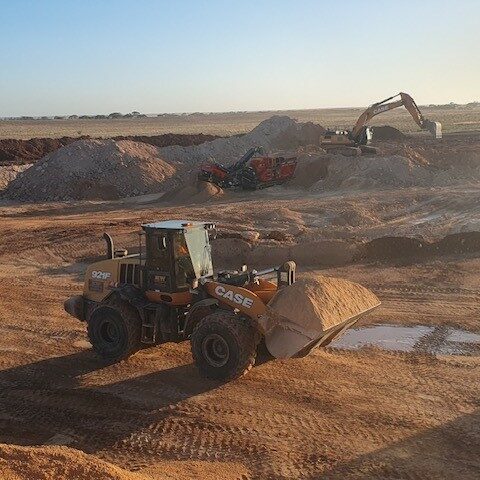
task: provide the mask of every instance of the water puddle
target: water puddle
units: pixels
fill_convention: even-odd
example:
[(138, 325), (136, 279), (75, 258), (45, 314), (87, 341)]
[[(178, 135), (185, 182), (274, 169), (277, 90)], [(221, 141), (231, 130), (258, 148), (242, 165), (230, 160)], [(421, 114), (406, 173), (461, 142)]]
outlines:
[(359, 328), (347, 330), (343, 336), (329, 345), (334, 348), (356, 350), (363, 347), (372, 346), (391, 351), (414, 352), (442, 355), (480, 355), (480, 334), (468, 332), (443, 326), (407, 326), (385, 325), (372, 325)]

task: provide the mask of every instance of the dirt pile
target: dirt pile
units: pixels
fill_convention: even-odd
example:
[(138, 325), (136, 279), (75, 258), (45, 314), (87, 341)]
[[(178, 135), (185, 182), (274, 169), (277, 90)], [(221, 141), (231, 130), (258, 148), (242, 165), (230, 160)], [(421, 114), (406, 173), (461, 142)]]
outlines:
[[(29, 140), (5, 139), (0, 139), (0, 166), (5, 165), (19, 165), (32, 163), (57, 150), (63, 146), (82, 140), (91, 138), (85, 135), (80, 137), (42, 138), (33, 138)], [(126, 140), (145, 143), (159, 147), (164, 147), (174, 145), (189, 146), (211, 141), (220, 137), (216, 135), (194, 134), (162, 134), (164, 135), (144, 136), (119, 136), (113, 137), (113, 140)]]
[(473, 232), (456, 233), (448, 235), (436, 241), (430, 242), (421, 238), (387, 236), (374, 239), (358, 246), (358, 252), (354, 258), (360, 260), (387, 261), (394, 260), (407, 260), (412, 262), (431, 257), (458, 254), (467, 254), (480, 252), (480, 232), (473, 231)]
[(162, 461), (137, 472), (130, 472), (78, 450), (66, 447), (54, 446), (27, 447), (14, 445), (0, 444), (0, 479), (5, 480), (189, 480), (195, 478), (201, 478), (207, 480), (219, 480), (244, 479), (249, 478), (249, 470), (241, 464), (232, 462), (184, 461)]
[(327, 175), (313, 186), (312, 190), (348, 188), (407, 187), (417, 185), (430, 185), (433, 180), (433, 172), (421, 165), (407, 158), (396, 155), (389, 157), (370, 157), (348, 158), (336, 155), (329, 162)]
[(300, 156), (295, 176), (287, 185), (291, 187), (308, 189), (314, 192), (318, 191), (338, 189), (354, 189), (420, 186), (427, 186), (435, 182), (442, 185), (452, 182), (451, 178), (445, 176), (421, 162), (397, 155), (387, 156), (359, 157), (346, 157), (341, 155), (325, 154), (307, 154)]
[(373, 127), (373, 141), (396, 140), (402, 140), (406, 138), (406, 135), (399, 130), (393, 127), (385, 125), (386, 126), (379, 126)]
[[(322, 127), (310, 123), (301, 124), (286, 116), (275, 116), (261, 123), (248, 134), (206, 141), (215, 137), (203, 135), (185, 136), (178, 135), (150, 137), (140, 137), (143, 143), (126, 140), (97, 140), (89, 139), (76, 142), (51, 153), (11, 181), (4, 193), (5, 198), (32, 201), (66, 200), (75, 199), (102, 199), (107, 200), (168, 190), (182, 184), (201, 163), (213, 157), (223, 163), (234, 162), (252, 146), (262, 146), (268, 151), (280, 148), (295, 148), (299, 145), (317, 141)], [(197, 184), (173, 191), (165, 198), (177, 202), (185, 201), (200, 202), (223, 193), (219, 190)], [(186, 144), (163, 147), (145, 144), (146, 140), (158, 145), (171, 142)]]
[(328, 166), (330, 162), (331, 155), (326, 155), (306, 154), (298, 157), (298, 162), (294, 177), (288, 184), (289, 186), (309, 189), (314, 186), (317, 182), (326, 178), (328, 174)]
[(18, 174), (24, 171), (29, 168), (33, 164), (27, 164), (17, 165), (16, 164), (12, 165), (0, 166), (0, 191), (4, 189), (8, 184), (18, 176)]
[(150, 479), (139, 474), (131, 473), (84, 453), (70, 448), (54, 446), (28, 447), (0, 444), (0, 475), (3, 480), (57, 480), (64, 479), (87, 480), (95, 479), (110, 480), (143, 480)]
[(77, 141), (88, 137), (64, 137), (56, 139), (48, 138), (33, 138), (29, 140), (5, 139), (0, 139), (0, 165), (19, 165), (31, 163), (64, 146)]
[(177, 166), (166, 162), (161, 158), (157, 147), (138, 142), (105, 140), (83, 140), (66, 146), (47, 156), (20, 174), (9, 184), (4, 193), (7, 198), (34, 201), (82, 199), (111, 199), (157, 192), (174, 185), (176, 180), (172, 178), (177, 172)]
[[(268, 305), (267, 313), (260, 322), (265, 330), (265, 338), (267, 347), (271, 354), (278, 358), (287, 358), (293, 355), (308, 353), (310, 349), (306, 346), (320, 340), (325, 332), (334, 331), (335, 327), (346, 326), (350, 320), (380, 304), (378, 298), (369, 290), (358, 284), (342, 279), (320, 276), (313, 276), (299, 280), (292, 285), (278, 291)], [(324, 342), (328, 341), (326, 336)]]
[(204, 203), (210, 200), (217, 199), (223, 196), (224, 192), (222, 188), (208, 182), (196, 181), (191, 184), (183, 185), (175, 188), (166, 193), (161, 200), (171, 203), (188, 204), (193, 203), (197, 204)]
[(170, 133), (166, 134), (149, 136), (116, 136), (111, 138), (116, 141), (123, 140), (127, 140), (137, 142), (141, 142), (156, 146), (157, 147), (163, 147), (175, 145), (182, 146), (187, 146), (198, 145), (207, 142), (209, 142), (222, 137), (217, 135), (199, 134), (177, 134)]
[(247, 134), (225, 138), (221, 138), (195, 146), (186, 147), (176, 146), (167, 147), (162, 149), (162, 157), (168, 160), (187, 164), (196, 167), (200, 164), (212, 158), (219, 162), (227, 165), (237, 160), (249, 149), (256, 146), (262, 146), (266, 151), (295, 149), (300, 146), (306, 145), (319, 140), (320, 132), (324, 131), (323, 127), (310, 123), (302, 124), (287, 116), (274, 116), (262, 122)]
[(321, 276), (313, 276), (299, 280), (287, 288), (279, 290), (269, 304), (269, 308), (278, 314), (301, 326), (308, 331), (325, 331), (354, 316), (379, 304), (378, 298), (369, 290), (362, 286), (344, 279)]
[(294, 260), (300, 267), (313, 266), (338, 266), (350, 263), (358, 254), (355, 243), (338, 240), (324, 240), (294, 244), (285, 244), (285, 242), (268, 242), (256, 243), (257, 239), (251, 243), (244, 238), (218, 238), (212, 242), (212, 253), (214, 264), (222, 268), (237, 268), (243, 264), (258, 267), (269, 267), (282, 264), (288, 260)]

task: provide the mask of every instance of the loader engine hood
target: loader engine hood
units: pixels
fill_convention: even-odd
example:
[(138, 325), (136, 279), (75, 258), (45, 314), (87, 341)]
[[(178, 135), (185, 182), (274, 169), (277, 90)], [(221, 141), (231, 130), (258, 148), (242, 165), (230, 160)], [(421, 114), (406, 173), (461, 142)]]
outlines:
[(89, 265), (85, 273), (84, 282), (83, 295), (86, 299), (98, 302), (102, 301), (110, 292), (113, 287), (118, 284), (130, 284), (139, 286), (141, 282), (140, 265), (140, 260), (138, 255), (132, 255), (132, 256), (102, 260)]

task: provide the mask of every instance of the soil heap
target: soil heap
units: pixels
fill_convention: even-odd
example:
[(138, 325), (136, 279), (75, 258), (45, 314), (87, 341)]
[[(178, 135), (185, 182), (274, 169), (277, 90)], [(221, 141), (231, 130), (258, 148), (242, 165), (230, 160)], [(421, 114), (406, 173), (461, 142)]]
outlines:
[(69, 144), (89, 137), (62, 137), (60, 138), (33, 138), (29, 140), (9, 139), (0, 139), (0, 165), (18, 165), (29, 164), (62, 147)]
[(31, 164), (23, 164), (19, 165), (15, 164), (13, 165), (0, 166), (0, 191), (2, 190), (22, 172), (31, 167)]
[(399, 130), (393, 127), (387, 125), (383, 126), (379, 126), (373, 127), (373, 141), (397, 140), (402, 140), (406, 138), (406, 135)]
[(313, 154), (307, 154), (300, 157), (294, 178), (290, 181), (288, 186), (308, 189), (315, 192), (325, 190), (379, 188), (419, 186), (429, 186), (436, 182), (440, 185), (451, 183), (451, 178), (444, 175), (419, 161), (398, 155), (363, 157), (346, 157), (341, 155), (325, 154), (321, 155)]
[(73, 448), (58, 446), (27, 447), (14, 445), (0, 444), (0, 479), (5, 480), (167, 480), (189, 480), (195, 478), (210, 480), (244, 479), (249, 478), (249, 471), (241, 464), (232, 462), (182, 461), (161, 461), (138, 472), (130, 472)]
[(141, 475), (128, 472), (108, 463), (79, 451), (65, 447), (54, 446), (28, 447), (0, 444), (0, 475), (3, 480), (56, 480), (63, 479), (88, 480), (94, 479), (113, 480), (145, 480), (148, 478)]
[[(170, 190), (181, 184), (198, 169), (199, 164), (212, 158), (226, 164), (236, 161), (251, 147), (262, 146), (267, 151), (283, 148), (293, 148), (319, 139), (322, 127), (310, 123), (302, 124), (286, 116), (274, 116), (262, 122), (250, 132), (244, 135), (217, 139), (197, 145), (182, 146), (178, 145), (159, 148), (153, 145), (127, 140), (99, 140), (87, 139), (70, 144), (51, 153), (17, 176), (7, 187), (3, 193), (6, 198), (31, 201), (69, 200), (74, 199), (101, 199), (106, 200)], [(193, 196), (192, 201), (204, 199), (206, 193), (208, 197), (221, 192), (205, 192), (205, 188), (197, 185), (186, 191), (171, 193), (172, 197), (178, 196), (185, 200)], [(204, 141), (202, 136), (197, 142)]]
[(111, 199), (157, 192), (175, 184), (173, 177), (177, 171), (176, 165), (166, 162), (161, 158), (157, 147), (138, 142), (106, 140), (81, 140), (53, 152), (16, 177), (5, 190), (6, 198), (34, 201), (83, 199)]
[(162, 201), (166, 201), (172, 203), (186, 204), (191, 203), (197, 204), (204, 203), (210, 200), (217, 199), (223, 196), (224, 192), (222, 188), (209, 182), (197, 181), (190, 184), (180, 186), (169, 191), (162, 197)]
[(264, 327), (266, 331), (265, 337), (267, 348), (276, 357), (285, 358), (297, 353), (310, 343), (320, 338), (323, 333), (336, 326), (345, 323), (350, 319), (362, 313), (379, 305), (380, 301), (371, 291), (360, 285), (343, 279), (321, 276), (313, 276), (299, 280), (292, 285), (278, 291), (268, 305), (267, 316)]
[(267, 152), (279, 149), (293, 149), (319, 141), (320, 133), (324, 131), (323, 127), (310, 123), (300, 123), (287, 116), (274, 116), (262, 122), (247, 134), (225, 138), (221, 138), (195, 146), (186, 147), (176, 146), (162, 148), (162, 158), (171, 161), (183, 163), (195, 167), (202, 163), (212, 159), (227, 165), (236, 161), (249, 149), (256, 146), (261, 146)]
[[(12, 139), (0, 139), (0, 166), (11, 165), (20, 165), (32, 163), (50, 153), (55, 151), (64, 146), (80, 140), (88, 139), (91, 137), (85, 136), (79, 137), (43, 138), (33, 138), (28, 140)], [(119, 136), (113, 137), (113, 140), (127, 140), (145, 143), (159, 147), (163, 147), (173, 145), (197, 145), (220, 137), (217, 135), (195, 134), (170, 134), (147, 136)]]

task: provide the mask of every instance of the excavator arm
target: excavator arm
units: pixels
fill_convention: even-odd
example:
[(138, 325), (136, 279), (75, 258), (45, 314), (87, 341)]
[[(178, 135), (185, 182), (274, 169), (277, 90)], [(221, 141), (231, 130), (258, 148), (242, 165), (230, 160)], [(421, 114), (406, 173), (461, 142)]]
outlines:
[[(363, 112), (358, 119), (352, 131), (352, 136), (355, 140), (361, 137), (363, 130), (368, 122), (375, 116), (379, 114), (393, 109), (399, 107), (404, 106), (411, 115), (413, 119), (422, 130), (427, 130), (436, 138), (442, 138), (441, 125), (439, 122), (433, 122), (424, 118), (413, 98), (407, 93), (400, 92), (400, 93), (376, 103), (372, 105)], [(397, 97), (401, 97), (398, 100), (390, 101)]]

